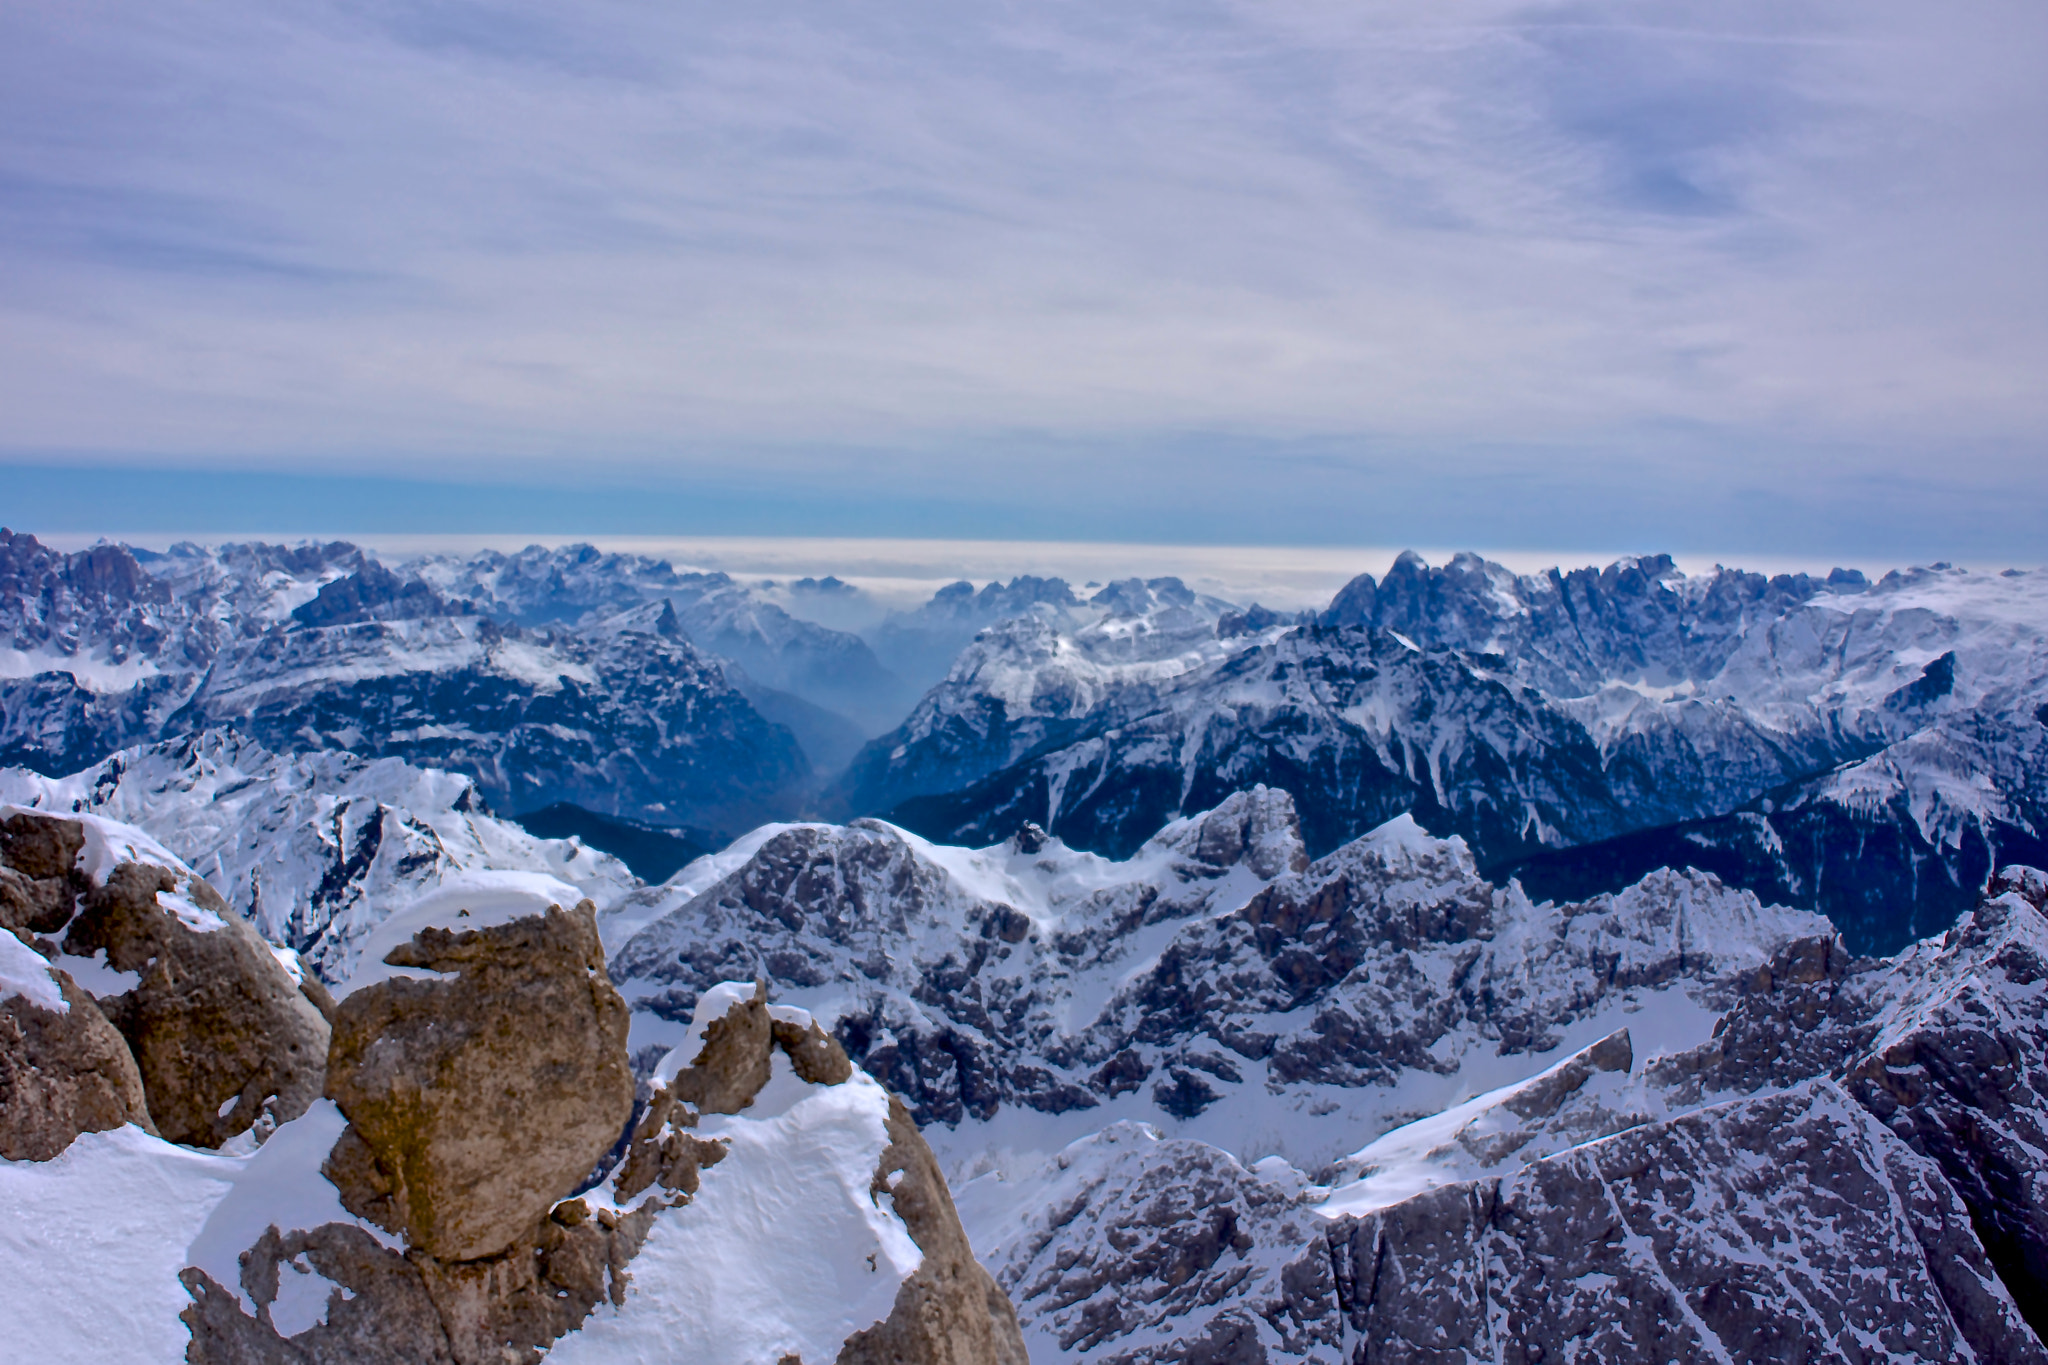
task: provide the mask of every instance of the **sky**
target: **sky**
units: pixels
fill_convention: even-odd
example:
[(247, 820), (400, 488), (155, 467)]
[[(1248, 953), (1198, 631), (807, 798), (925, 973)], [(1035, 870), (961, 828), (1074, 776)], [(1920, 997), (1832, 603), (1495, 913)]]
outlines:
[(407, 4), (404, 0), (16, 0), (0, 8), (0, 523), (57, 533), (484, 533), (868, 537), (1701, 553), (1862, 561), (2041, 561), (2048, 472), (2048, 14), (2038, 3), (1365, 3), (1316, 0), (708, 5), (685, 0)]

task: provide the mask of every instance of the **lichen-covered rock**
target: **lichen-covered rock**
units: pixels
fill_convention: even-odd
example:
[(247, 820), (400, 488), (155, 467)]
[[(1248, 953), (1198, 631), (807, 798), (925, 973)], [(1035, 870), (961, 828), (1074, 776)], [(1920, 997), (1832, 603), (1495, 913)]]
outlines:
[(841, 1044), (818, 1025), (815, 1020), (806, 1017), (800, 1021), (793, 1018), (772, 1018), (772, 1038), (790, 1057), (794, 1071), (802, 1079), (812, 1084), (833, 1085), (842, 1083), (852, 1074), (852, 1063)]
[(726, 1152), (721, 1144), (700, 1139), (687, 1131), (696, 1121), (695, 1113), (680, 1105), (674, 1092), (665, 1086), (657, 1086), (636, 1126), (625, 1155), (613, 1177), (615, 1198), (624, 1201), (636, 1198), (657, 1183), (666, 1191), (684, 1201), (700, 1187), (700, 1170), (719, 1161)]
[(261, 1121), (267, 1127), (299, 1116), (320, 1095), (329, 1039), (328, 1023), (269, 947), (202, 878), (167, 867), (129, 861), (110, 869), (103, 884), (87, 889), (63, 939), (66, 953), (86, 957), (102, 952), (113, 971), (137, 973), (140, 983), (122, 994), (102, 997), (99, 1005), (129, 1043), (147, 1096), (149, 1113), (165, 1138), (188, 1145), (215, 1147)]
[(849, 1338), (838, 1356), (838, 1365), (1029, 1365), (1015, 1311), (1007, 1295), (978, 1262), (962, 1228), (944, 1176), (900, 1099), (890, 1096), (888, 1126), (890, 1141), (873, 1181), (874, 1197), (888, 1196), (923, 1255), (922, 1265), (902, 1282), (889, 1318)]
[(553, 906), (545, 915), (460, 933), (431, 928), (386, 957), (389, 964), (448, 974), (438, 980), (396, 977), (350, 994), (338, 1007), (326, 1089), (351, 1123), (328, 1166), (347, 1208), (407, 1238), (409, 1245), (441, 1261), (470, 1261), (497, 1255), (523, 1237), (584, 1179), (619, 1138), (631, 1114), (634, 1084), (627, 1057), (628, 1010), (606, 976), (593, 907), (586, 901), (570, 913)]
[[(52, 1010), (17, 993), (0, 1000), (0, 1156), (12, 1161), (46, 1161), (62, 1153), (80, 1133), (108, 1130), (132, 1122), (152, 1131), (143, 1085), (127, 1043), (86, 993), (65, 973), (51, 968), (50, 975), (65, 1008)], [(29, 954), (9, 936), (0, 950)]]
[[(236, 1294), (197, 1268), (187, 1268), (180, 1277), (194, 1302), (182, 1315), (192, 1335), (187, 1365), (458, 1365), (439, 1314), (414, 1263), (353, 1224), (327, 1224), (315, 1229), (281, 1233), (274, 1227), (243, 1257), (242, 1286), (258, 1309), (251, 1317)], [(285, 1338), (273, 1316), (282, 1273), (301, 1274), (303, 1270), (319, 1275), (342, 1292), (331, 1294), (322, 1321)]]
[(88, 884), (76, 865), (86, 837), (78, 822), (26, 811), (17, 811), (0, 820), (0, 928), (25, 935), (52, 934), (62, 929), (75, 912), (76, 899)]
[[(519, 1243), (495, 1256), (466, 1262), (443, 1262), (419, 1252), (399, 1253), (355, 1225), (336, 1223), (285, 1234), (273, 1227), (242, 1258), (241, 1287), (257, 1308), (253, 1317), (237, 1296), (195, 1267), (181, 1276), (194, 1301), (183, 1315), (193, 1334), (187, 1365), (533, 1365), (550, 1344), (576, 1328), (600, 1302), (624, 1303), (628, 1279), (624, 1267), (644, 1241), (654, 1210), (619, 1215), (573, 1199), (558, 1206)], [(329, 1284), (325, 1311), (311, 1324), (281, 1323), (276, 1315), (282, 1278), (311, 1271)]]

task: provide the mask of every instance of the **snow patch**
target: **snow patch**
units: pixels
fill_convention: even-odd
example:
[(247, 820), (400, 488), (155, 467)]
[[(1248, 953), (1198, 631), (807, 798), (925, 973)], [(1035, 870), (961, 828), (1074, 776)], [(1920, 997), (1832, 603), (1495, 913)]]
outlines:
[(55, 1013), (68, 1013), (69, 1007), (51, 970), (51, 964), (10, 932), (0, 932), (0, 1000), (19, 996), (31, 1004)]
[[(361, 1228), (395, 1251), (402, 1246), (393, 1236), (355, 1217), (342, 1207), (337, 1190), (321, 1172), (321, 1166), (348, 1122), (331, 1100), (321, 1099), (299, 1118), (280, 1126), (259, 1149), (224, 1164), (220, 1174), (233, 1183), (211, 1209), (197, 1235), (189, 1239), (187, 1263), (204, 1271), (218, 1284), (237, 1295), (245, 1309), (253, 1315), (257, 1309), (241, 1286), (239, 1258), (274, 1225), (284, 1234), (340, 1222)], [(302, 1283), (288, 1313), (309, 1312), (304, 1298), (312, 1289)], [(317, 1301), (319, 1315), (324, 1316), (326, 1298), (323, 1293)], [(303, 1321), (297, 1331), (320, 1318)], [(293, 1276), (281, 1273), (280, 1284)], [(280, 1319), (279, 1329), (290, 1334)]]

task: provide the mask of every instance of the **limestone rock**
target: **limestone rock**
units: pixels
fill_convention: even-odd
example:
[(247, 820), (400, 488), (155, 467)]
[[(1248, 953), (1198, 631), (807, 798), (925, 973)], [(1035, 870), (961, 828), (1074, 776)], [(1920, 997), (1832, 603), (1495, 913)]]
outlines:
[(673, 1088), (678, 1098), (696, 1106), (700, 1113), (736, 1114), (746, 1107), (770, 1079), (773, 1031), (764, 982), (757, 982), (753, 998), (733, 1003), (722, 1017), (709, 1021), (703, 1030), (701, 1050), (674, 1077)]
[(723, 1145), (697, 1138), (685, 1130), (695, 1124), (696, 1116), (678, 1103), (676, 1094), (667, 1087), (656, 1087), (628, 1145), (627, 1153), (614, 1176), (614, 1193), (620, 1201), (633, 1199), (658, 1182), (663, 1189), (686, 1199), (700, 1188), (699, 1170), (714, 1164), (726, 1154)]
[(266, 944), (203, 879), (151, 864), (123, 863), (112, 869), (103, 885), (88, 888), (64, 939), (65, 952), (82, 957), (104, 951), (108, 967), (141, 976), (138, 986), (99, 1004), (130, 1044), (147, 1095), (149, 1112), (164, 1137), (178, 1143), (214, 1148), (262, 1120), (268, 1125), (296, 1118), (320, 1095), (329, 1039), (329, 1026)]
[(888, 1122), (890, 1145), (885, 1149), (872, 1187), (876, 1198), (888, 1197), (924, 1256), (920, 1268), (903, 1281), (889, 1318), (851, 1337), (839, 1352), (838, 1365), (1028, 1365), (1023, 1339), (1009, 1298), (978, 1262), (962, 1228), (944, 1176), (900, 1099), (891, 1095)]
[(1532, 1163), (1509, 1177), (1449, 1184), (1361, 1218), (1337, 1220), (1329, 1236), (1350, 1361), (1561, 1361), (1582, 1356), (1617, 1362), (1722, 1359), (1954, 1360), (1973, 1350), (1979, 1360), (2048, 1362), (1981, 1251), (1964, 1234), (1969, 1218), (1934, 1166), (1899, 1143), (1834, 1083), (1823, 1080), (1649, 1124)]
[[(182, 1315), (193, 1336), (186, 1358), (188, 1365), (458, 1365), (438, 1312), (414, 1264), (353, 1224), (328, 1224), (316, 1229), (281, 1234), (273, 1227), (245, 1256), (241, 1281), (259, 1311), (251, 1318), (236, 1295), (196, 1268), (187, 1268), (180, 1277), (194, 1301)], [(316, 1273), (345, 1292), (330, 1294), (323, 1322), (288, 1339), (280, 1335), (272, 1316), (282, 1273)]]
[(17, 811), (0, 821), (0, 863), (12, 868), (24, 878), (40, 881), (66, 880), (74, 873), (79, 855), (85, 845), (85, 832), (77, 821), (26, 811)]
[[(233, 1295), (197, 1268), (181, 1276), (195, 1302), (183, 1315), (194, 1336), (187, 1365), (530, 1365), (549, 1345), (579, 1325), (599, 1302), (625, 1302), (625, 1265), (643, 1242), (654, 1210), (619, 1216), (573, 1200), (557, 1207), (525, 1240), (495, 1257), (446, 1264), (416, 1251), (403, 1254), (383, 1246), (359, 1227), (337, 1223), (284, 1235), (272, 1228), (243, 1258), (242, 1286), (258, 1309), (253, 1318)], [(311, 1271), (333, 1284), (323, 1319), (286, 1338), (272, 1316), (283, 1276)]]
[(771, 1024), (773, 1041), (790, 1056), (794, 1072), (802, 1079), (812, 1084), (833, 1085), (842, 1083), (852, 1075), (852, 1064), (841, 1044), (810, 1018), (800, 1022), (775, 1017)]
[(328, 1167), (347, 1208), (407, 1237), (410, 1246), (443, 1262), (493, 1257), (523, 1237), (586, 1177), (620, 1137), (632, 1111), (633, 1081), (627, 1057), (628, 1010), (606, 976), (593, 907), (586, 901), (571, 913), (552, 906), (547, 914), (462, 933), (430, 928), (386, 957), (388, 964), (450, 974), (442, 979), (395, 978), (358, 990), (339, 1004), (326, 1089), (351, 1122)]
[(45, 1161), (62, 1153), (80, 1133), (102, 1131), (133, 1122), (153, 1132), (142, 1081), (126, 1041), (68, 974), (52, 969), (52, 975), (68, 1009), (54, 1012), (17, 994), (0, 1001), (0, 1157), (15, 1161)]
[(77, 897), (89, 884), (76, 865), (85, 840), (83, 827), (77, 822), (20, 810), (0, 820), (0, 929), (13, 931), (23, 939), (60, 932), (75, 913)]

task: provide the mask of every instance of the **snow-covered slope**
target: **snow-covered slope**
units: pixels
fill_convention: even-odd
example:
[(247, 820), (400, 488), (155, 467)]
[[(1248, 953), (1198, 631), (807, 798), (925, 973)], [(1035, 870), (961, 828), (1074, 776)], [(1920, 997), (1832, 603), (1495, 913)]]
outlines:
[(639, 884), (619, 860), (570, 840), (542, 840), (488, 814), (472, 780), (445, 771), (415, 767), (394, 758), (368, 759), (341, 750), (282, 756), (229, 731), (208, 731), (184, 739), (127, 750), (68, 778), (49, 778), (22, 768), (0, 769), (0, 801), (59, 814), (86, 813), (124, 822), (149, 833), (203, 876), (271, 942), (293, 949), (330, 986), (341, 987), (360, 966), (363, 942), (383, 923), (431, 896), (476, 895), (507, 873), (533, 874), (553, 886), (553, 898), (570, 906), (583, 897), (608, 905)]
[[(1671, 1359), (2048, 1360), (2042, 1249), (2048, 1242), (2037, 1154), (2048, 1137), (2048, 1011), (2039, 988), (2048, 954), (2048, 875), (2012, 868), (1958, 928), (1886, 962), (1851, 958), (1826, 935), (1783, 943), (1765, 965), (1723, 978), (1722, 1010), (1623, 1012), (1623, 1027), (1553, 1061), (1523, 1055), (1518, 1072), (1465, 1059), (1458, 1101), (1378, 1136), (1339, 1161), (1299, 1166), (1251, 1147), (1167, 1135), (1166, 1125), (1117, 1123), (1050, 1154), (995, 1162), (960, 1188), (959, 1205), (980, 1252), (1015, 1299), (1036, 1359), (1490, 1360), (1547, 1358), (1658, 1362)], [(1411, 1005), (1442, 998), (1443, 981), (1409, 981)]]

